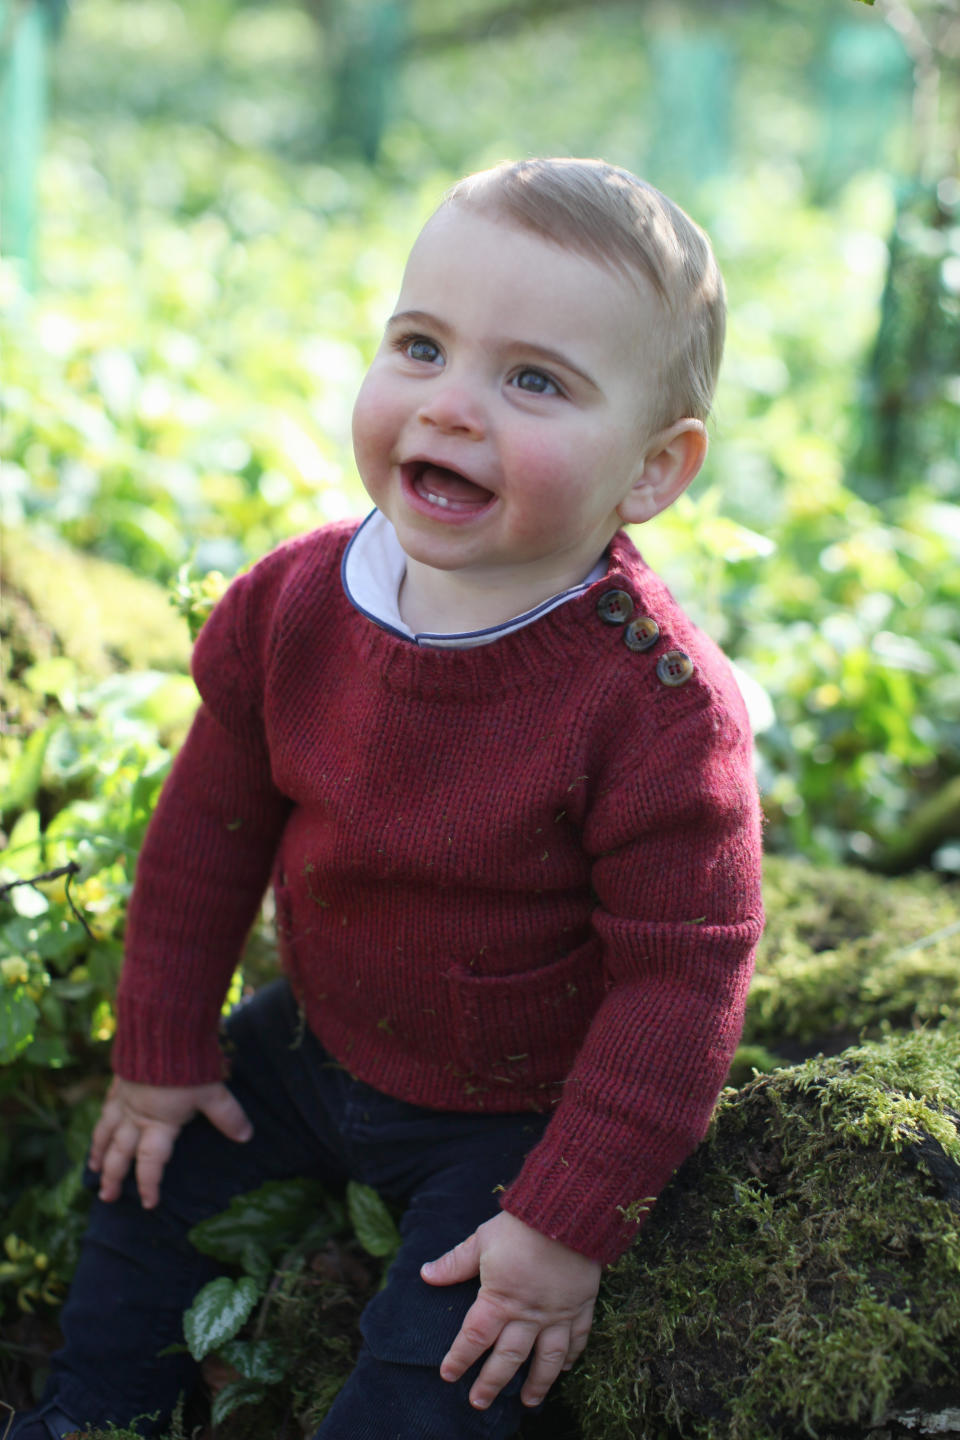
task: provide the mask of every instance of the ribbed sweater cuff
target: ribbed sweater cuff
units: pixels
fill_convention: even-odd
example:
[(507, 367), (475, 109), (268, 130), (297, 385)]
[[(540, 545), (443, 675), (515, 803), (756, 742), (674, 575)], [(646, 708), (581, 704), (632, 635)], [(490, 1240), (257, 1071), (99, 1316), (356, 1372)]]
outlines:
[(604, 1265), (612, 1264), (628, 1249), (652, 1209), (655, 1200), (682, 1158), (647, 1148), (641, 1161), (627, 1164), (628, 1144), (619, 1154), (595, 1149), (587, 1153), (567, 1147), (551, 1147), (549, 1133), (533, 1153), (518, 1177), (501, 1198), (502, 1208), (537, 1230)]
[(166, 1010), (154, 1000), (138, 1001), (121, 994), (118, 1000), (118, 1030), (112, 1053), (112, 1069), (123, 1079), (149, 1085), (187, 1086), (210, 1083), (224, 1078), (225, 1064), (218, 1042), (219, 1010), (197, 1007), (188, 1012)]

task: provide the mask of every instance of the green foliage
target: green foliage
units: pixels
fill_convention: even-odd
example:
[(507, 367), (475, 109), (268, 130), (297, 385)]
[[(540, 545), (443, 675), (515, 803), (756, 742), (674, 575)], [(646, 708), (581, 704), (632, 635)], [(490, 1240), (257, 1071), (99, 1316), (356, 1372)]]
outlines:
[(400, 1236), (395, 1222), (389, 1210), (376, 1192), (370, 1187), (351, 1180), (347, 1187), (347, 1210), (356, 1238), (369, 1255), (379, 1258), (392, 1258), (400, 1246)]
[(226, 1210), (194, 1227), (190, 1233), (190, 1240), (198, 1250), (225, 1264), (242, 1266), (246, 1273), (261, 1279), (263, 1258), (271, 1262), (299, 1241), (306, 1244), (322, 1243), (343, 1229), (345, 1219), (342, 1205), (324, 1192), (323, 1186), (303, 1180), (295, 1182), (267, 1182), (257, 1190), (234, 1198)]
[(58, 1306), (73, 1268), (87, 1204), (79, 1173), (107, 1078), (108, 1046), (114, 1030), (114, 999), (133, 864), (170, 760), (171, 734), (178, 734), (195, 699), (185, 679), (157, 673), (112, 677), (95, 686), (83, 681), (73, 662), (51, 659), (24, 672), (22, 680), (40, 698), (56, 680), (62, 701), (23, 743), (9, 736), (0, 755), (0, 793), (4, 795), (8, 843), (0, 858), (0, 1101), (5, 1119), (0, 1139), (0, 1189), (7, 1259), (0, 1265), (0, 1300), (13, 1297), (21, 1310)]
[(245, 1275), (236, 1280), (221, 1277), (209, 1282), (198, 1294), (184, 1316), (184, 1332), (191, 1355), (198, 1361), (227, 1341), (235, 1337), (261, 1297), (261, 1285), (253, 1277)]
[[(261, 1406), (252, 1422), (263, 1433), (267, 1415), (284, 1413), (292, 1390), (295, 1409), (309, 1409), (311, 1428), (317, 1424), (348, 1373), (359, 1338), (354, 1327), (345, 1335), (340, 1325), (345, 1305), (355, 1312), (360, 1296), (373, 1290), (373, 1276), (356, 1262), (344, 1273), (353, 1243), (388, 1264), (399, 1246), (399, 1235), (389, 1210), (373, 1189), (350, 1181), (346, 1207), (310, 1181), (269, 1182), (252, 1193), (235, 1197), (226, 1211), (194, 1226), (189, 1238), (199, 1250), (244, 1272), (237, 1278), (219, 1277), (202, 1288), (184, 1317), (184, 1331), (190, 1353), (199, 1361), (214, 1353), (230, 1378), (214, 1396), (211, 1419), (218, 1425), (246, 1406)], [(328, 1313), (292, 1327), (289, 1321), (320, 1302)]]
[(204, 623), (227, 588), (227, 581), (219, 571), (211, 571), (201, 577), (192, 575), (189, 566), (181, 566), (177, 574), (171, 597), (177, 610), (187, 621), (191, 641), (195, 641)]

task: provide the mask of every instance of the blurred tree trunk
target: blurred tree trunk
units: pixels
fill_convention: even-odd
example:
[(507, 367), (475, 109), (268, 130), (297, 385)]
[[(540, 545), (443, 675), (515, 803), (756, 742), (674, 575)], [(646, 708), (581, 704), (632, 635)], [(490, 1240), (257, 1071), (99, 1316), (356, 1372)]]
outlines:
[(322, 4), (311, 7), (324, 12), (333, 49), (333, 90), (328, 139), (335, 146), (343, 144), (359, 152), (369, 164), (376, 160), (389, 109), (390, 96), (402, 54), (406, 29), (406, 7), (402, 0), (323, 0)]
[(60, 19), (61, 6), (48, 0), (28, 0), (27, 4), (13, 0), (0, 0), (0, 213), (3, 222), (2, 253), (20, 262), (26, 284), (32, 285), (35, 257), (36, 177), (40, 159), (47, 104), (47, 51)]
[(907, 463), (915, 481), (918, 469), (939, 470), (935, 488), (948, 498), (960, 501), (960, 468), (954, 459), (960, 437), (956, 399), (960, 349), (960, 292), (955, 234), (960, 201), (957, 155), (960, 120), (956, 112), (960, 58), (960, 12), (952, 0), (937, 0), (908, 6), (900, 0), (878, 0), (877, 10), (901, 38), (913, 65), (913, 177), (902, 193), (889, 246), (889, 258), (877, 336), (865, 379), (860, 445), (851, 469), (850, 486), (875, 503), (900, 494)]

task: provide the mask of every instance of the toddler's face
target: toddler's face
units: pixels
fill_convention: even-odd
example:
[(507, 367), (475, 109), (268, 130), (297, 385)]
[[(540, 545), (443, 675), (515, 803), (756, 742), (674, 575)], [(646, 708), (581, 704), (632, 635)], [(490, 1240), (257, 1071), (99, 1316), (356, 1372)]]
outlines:
[(359, 471), (372, 500), (392, 521), (406, 554), (423, 564), (541, 590), (556, 581), (556, 591), (586, 576), (622, 520), (621, 507), (644, 471), (645, 427), (665, 318), (653, 292), (521, 228), (453, 204), (432, 217), (412, 249), (395, 312), (355, 403), (354, 440)]

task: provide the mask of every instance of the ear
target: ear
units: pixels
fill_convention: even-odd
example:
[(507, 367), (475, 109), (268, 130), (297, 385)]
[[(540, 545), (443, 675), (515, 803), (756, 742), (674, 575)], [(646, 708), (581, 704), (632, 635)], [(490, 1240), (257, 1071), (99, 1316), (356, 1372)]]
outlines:
[(708, 443), (706, 428), (700, 420), (686, 418), (654, 435), (648, 444), (641, 468), (628, 494), (616, 509), (623, 523), (636, 524), (645, 522), (670, 506), (685, 490), (699, 471), (706, 456)]

